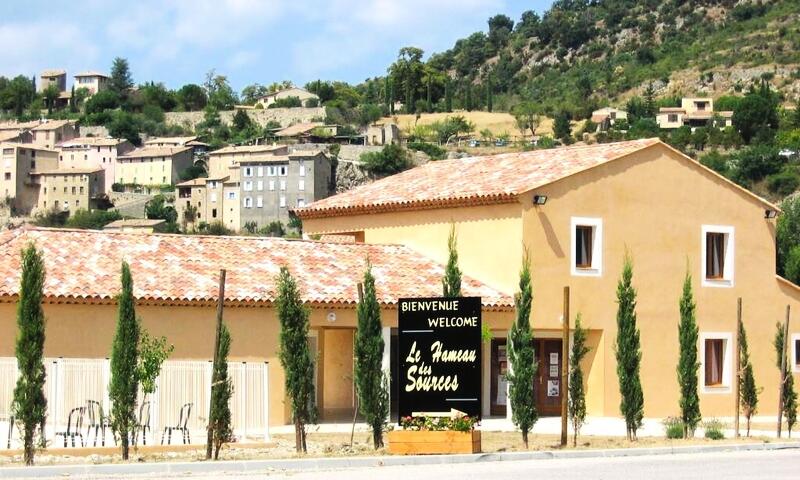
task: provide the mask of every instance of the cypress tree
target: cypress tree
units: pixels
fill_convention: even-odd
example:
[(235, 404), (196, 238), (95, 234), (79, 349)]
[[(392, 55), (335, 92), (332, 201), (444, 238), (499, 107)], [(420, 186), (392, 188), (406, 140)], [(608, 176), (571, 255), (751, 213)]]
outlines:
[(526, 251), (524, 258), (519, 280), (519, 290), (515, 295), (516, 318), (509, 333), (508, 342), (508, 352), (511, 368), (507, 375), (509, 386), (509, 400), (512, 411), (512, 422), (521, 430), (524, 446), (528, 449), (528, 435), (538, 418), (533, 391), (533, 383), (537, 368), (537, 362), (535, 358), (533, 346), (533, 336), (530, 321), (531, 308), (533, 299), (529, 258)]
[(691, 283), (691, 276), (687, 270), (685, 277), (682, 295), (679, 302), (680, 321), (678, 330), (680, 350), (677, 371), (677, 376), (680, 394), (680, 408), (684, 431), (684, 438), (688, 438), (693, 435), (701, 419), (698, 391), (698, 370), (699, 366), (697, 349), (698, 333), (695, 311), (696, 306), (694, 301)]
[(389, 394), (382, 366), (382, 359), (385, 346), (382, 334), (382, 328), (380, 314), (380, 307), (377, 300), (374, 277), (371, 272), (371, 266), (368, 262), (367, 269), (364, 274), (363, 287), (363, 298), (357, 305), (357, 327), (355, 339), (355, 366), (354, 371), (360, 411), (368, 425), (372, 427), (374, 448), (377, 449), (383, 446), (383, 430), (386, 424), (389, 411)]
[(472, 103), (472, 99), (471, 84), (468, 80), (465, 86), (465, 94), (464, 107), (467, 111), (471, 111), (473, 107)]
[(583, 374), (581, 364), (583, 359), (590, 349), (586, 346), (587, 334), (586, 330), (582, 327), (581, 314), (577, 314), (573, 336), (573, 341), (569, 361), (569, 381), (568, 414), (573, 426), (573, 447), (577, 446), (577, 439), (586, 416), (586, 409), (585, 392), (583, 384)]
[(617, 335), (615, 343), (617, 367), (617, 372), (621, 397), (620, 410), (625, 420), (628, 440), (635, 440), (637, 431), (642, 425), (644, 401), (640, 377), (641, 349), (640, 342), (640, 333), (636, 325), (636, 292), (632, 285), (633, 267), (630, 257), (626, 252), (622, 275), (618, 283), (617, 292), (618, 309), (617, 314)]
[(493, 89), (491, 76), (487, 77), (486, 95), (487, 111), (492, 113), (493, 109)]
[(415, 113), (415, 100), (414, 96), (413, 87), (410, 81), (406, 81), (406, 90), (405, 94), (406, 100), (406, 113)]
[(452, 100), (453, 102), (452, 93), (452, 87), (450, 78), (448, 77), (445, 83), (445, 110), (448, 112), (452, 112)]
[(278, 293), (275, 304), (280, 324), (280, 346), (279, 359), (285, 375), (285, 385), (295, 428), (296, 451), (305, 453), (307, 449), (305, 428), (307, 424), (316, 422), (317, 412), (314, 401), (314, 365), (307, 341), (309, 329), (309, 310), (302, 302), (297, 283), (285, 266), (283, 266), (276, 280)]
[(390, 79), (389, 83), (390, 85), (390, 102), (389, 106), (390, 114), (394, 115), (395, 111), (396, 96), (395, 89), (395, 84), (393, 79)]
[(755, 382), (752, 363), (750, 361), (749, 349), (747, 341), (746, 332), (743, 323), (739, 321), (738, 330), (738, 339), (740, 347), (740, 362), (741, 374), (738, 380), (740, 383), (740, 402), (741, 408), (746, 420), (746, 426), (747, 436), (750, 437), (751, 418), (757, 411), (759, 389), (757, 387)]
[(111, 380), (109, 387), (109, 398), (111, 402), (111, 423), (113, 431), (120, 440), (121, 451), (123, 460), (127, 460), (129, 456), (129, 441), (135, 425), (135, 410), (138, 387), (138, 378), (136, 374), (138, 361), (138, 347), (140, 331), (140, 326), (135, 311), (135, 303), (133, 295), (133, 282), (129, 265), (123, 261), (121, 272), (121, 293), (117, 296), (118, 310), (118, 316), (115, 335), (113, 342), (110, 362)]
[[(777, 366), (781, 372), (781, 377), (783, 404), (783, 415), (787, 423), (788, 434), (791, 438), (791, 432), (797, 417), (797, 394), (794, 388), (794, 379), (791, 370), (791, 365), (785, 357), (786, 355), (785, 346), (784, 329), (783, 324), (777, 322), (777, 329), (774, 341), (777, 359)], [(785, 376), (782, 370), (782, 361), (785, 361), (786, 369)]]
[(388, 112), (391, 108), (391, 102), (392, 104), (391, 98), (390, 83), (390, 79), (387, 75), (384, 80), (384, 103)]
[(217, 460), (222, 445), (231, 441), (233, 437), (230, 403), (233, 393), (233, 387), (232, 382), (228, 375), (228, 358), (231, 341), (230, 331), (224, 322), (220, 330), (219, 348), (216, 361), (216, 370), (212, 375), (213, 381), (211, 392), (211, 402), (212, 406), (210, 422), (212, 426), (214, 451), (214, 459)]
[(444, 276), (442, 280), (443, 288), (443, 296), (447, 298), (461, 297), (461, 277), (462, 273), (458, 266), (457, 239), (455, 229), (455, 225), (451, 225), (451, 229), (448, 239), (448, 250), (449, 254)]
[[(42, 307), (43, 287), (45, 276), (44, 258), (31, 242), (21, 253), (21, 277), (17, 308), (17, 334), (15, 352), (19, 373), (13, 395), (12, 409), (16, 420), (21, 426), (24, 449), (24, 460), (26, 465), (33, 465), (35, 450), (35, 435), (36, 429), (43, 426), (46, 418), (47, 402), (44, 391), (46, 372), (43, 360), (43, 348), (45, 340), (45, 319)], [(42, 441), (44, 441), (44, 432), (42, 428)]]

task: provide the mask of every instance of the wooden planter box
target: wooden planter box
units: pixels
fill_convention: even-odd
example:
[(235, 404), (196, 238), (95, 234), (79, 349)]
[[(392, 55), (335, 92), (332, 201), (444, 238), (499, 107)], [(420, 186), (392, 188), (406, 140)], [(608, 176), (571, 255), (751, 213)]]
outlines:
[(466, 432), (450, 431), (431, 431), (395, 430), (388, 432), (388, 448), (390, 453), (403, 455), (418, 454), (448, 454), (481, 453), (481, 431)]

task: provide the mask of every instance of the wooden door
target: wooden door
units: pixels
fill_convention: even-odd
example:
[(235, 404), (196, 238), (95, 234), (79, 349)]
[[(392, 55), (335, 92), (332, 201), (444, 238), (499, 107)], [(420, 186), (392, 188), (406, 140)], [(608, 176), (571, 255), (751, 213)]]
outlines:
[(561, 399), (564, 392), (562, 386), (561, 375), (562, 339), (539, 339), (535, 342), (538, 361), (537, 381), (535, 383), (535, 397), (539, 414), (545, 416), (561, 414)]

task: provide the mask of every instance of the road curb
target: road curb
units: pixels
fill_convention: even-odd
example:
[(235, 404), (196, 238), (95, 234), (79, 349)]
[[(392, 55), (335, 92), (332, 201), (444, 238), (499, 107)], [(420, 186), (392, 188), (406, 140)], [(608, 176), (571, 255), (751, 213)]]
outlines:
[(69, 465), (0, 468), (0, 478), (35, 478), (83, 475), (103, 476), (110, 475), (128, 475), (235, 472), (322, 470), (390, 466), (414, 466), (532, 460), (606, 458), (663, 455), (755, 451), (769, 451), (791, 449), (800, 449), (800, 442), (783, 442), (779, 443), (766, 443), (686, 446), (647, 448), (627, 448), (592, 450), (560, 450), (525, 452), (505, 452), (474, 454), (412, 456), (381, 456), (256, 460), (205, 462), (181, 462)]

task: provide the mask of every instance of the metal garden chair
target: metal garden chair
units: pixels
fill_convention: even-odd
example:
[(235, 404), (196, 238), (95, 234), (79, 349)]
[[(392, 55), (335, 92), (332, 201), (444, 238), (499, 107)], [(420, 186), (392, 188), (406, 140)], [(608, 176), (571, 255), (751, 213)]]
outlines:
[(192, 409), (193, 403), (186, 403), (181, 407), (178, 421), (176, 426), (166, 426), (162, 435), (161, 443), (163, 446), (164, 440), (164, 436), (167, 436), (167, 443), (171, 445), (171, 436), (173, 431), (176, 430), (182, 432), (183, 436), (183, 443), (187, 444), (191, 443), (190, 435), (188, 427), (188, 423)]
[(71, 440), (72, 447), (75, 447), (75, 437), (79, 437), (80, 439), (81, 446), (85, 446), (85, 440), (82, 432), (82, 428), (86, 407), (81, 406), (72, 409), (69, 414), (68, 418), (67, 429), (64, 431), (56, 432), (55, 437), (57, 440), (58, 436), (64, 436), (64, 447), (67, 448), (67, 439), (70, 438)]

